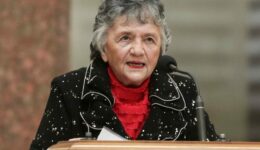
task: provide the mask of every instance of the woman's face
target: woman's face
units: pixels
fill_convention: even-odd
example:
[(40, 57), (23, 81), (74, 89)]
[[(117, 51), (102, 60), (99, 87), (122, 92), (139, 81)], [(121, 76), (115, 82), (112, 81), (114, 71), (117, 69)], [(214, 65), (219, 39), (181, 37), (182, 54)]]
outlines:
[(107, 34), (107, 39), (106, 43), (104, 47), (104, 51), (102, 54), (102, 59), (107, 62), (117, 78), (123, 85), (128, 86), (138, 86), (151, 75), (157, 63), (160, 53), (161, 43), (160, 28), (151, 21), (144, 24), (142, 24), (137, 21), (131, 20), (127, 22), (126, 17), (118, 17), (113, 25), (108, 29)]

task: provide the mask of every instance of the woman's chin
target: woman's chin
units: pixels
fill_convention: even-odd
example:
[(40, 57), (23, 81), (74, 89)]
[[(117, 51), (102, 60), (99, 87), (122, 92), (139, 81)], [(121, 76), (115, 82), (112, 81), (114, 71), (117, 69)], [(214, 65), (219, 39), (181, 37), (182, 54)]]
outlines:
[(126, 79), (128, 80), (124, 80), (127, 82), (125, 82), (126, 84), (124, 85), (131, 87), (137, 87), (141, 85), (147, 78), (146, 78), (143, 76), (133, 76), (135, 75), (132, 76)]

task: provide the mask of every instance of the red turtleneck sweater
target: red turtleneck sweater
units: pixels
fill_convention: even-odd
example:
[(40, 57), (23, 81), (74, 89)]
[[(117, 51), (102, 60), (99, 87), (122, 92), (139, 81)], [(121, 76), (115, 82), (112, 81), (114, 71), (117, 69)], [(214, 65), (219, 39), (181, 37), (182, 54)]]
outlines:
[(149, 113), (149, 105), (150, 105), (148, 97), (148, 87), (150, 79), (151, 78), (149, 78), (142, 83), (143, 84), (136, 88), (130, 88), (123, 85), (119, 82), (110, 68), (108, 68), (108, 72), (111, 82), (112, 93), (115, 100), (115, 104), (114, 105), (113, 110), (119, 119), (125, 131), (131, 139), (136, 139), (140, 132)]

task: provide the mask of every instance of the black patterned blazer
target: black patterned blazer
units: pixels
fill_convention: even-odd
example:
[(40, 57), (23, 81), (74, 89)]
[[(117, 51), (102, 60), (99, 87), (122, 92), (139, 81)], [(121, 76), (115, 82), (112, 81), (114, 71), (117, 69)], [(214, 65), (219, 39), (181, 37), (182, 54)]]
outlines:
[[(37, 132), (35, 137), (32, 142), (30, 149), (35, 150), (46, 149), (50, 146), (60, 141), (78, 137), (84, 137), (86, 132), (91, 131), (93, 138), (97, 137), (104, 126), (112, 130), (126, 139), (130, 139), (124, 130), (121, 123), (112, 109), (114, 104), (114, 100), (111, 91), (109, 77), (107, 71), (107, 66), (99, 56), (86, 68), (82, 68), (65, 74), (55, 78), (52, 82), (51, 90), (47, 105)], [(138, 140), (198, 140), (198, 130), (197, 124), (198, 120), (196, 116), (196, 104), (197, 90), (194, 81), (184, 73), (176, 71), (168, 73), (161, 68), (157, 66), (151, 77), (149, 87), (150, 113), (137, 139)], [(205, 111), (206, 129), (207, 140), (216, 140), (218, 137), (212, 125), (206, 112)]]

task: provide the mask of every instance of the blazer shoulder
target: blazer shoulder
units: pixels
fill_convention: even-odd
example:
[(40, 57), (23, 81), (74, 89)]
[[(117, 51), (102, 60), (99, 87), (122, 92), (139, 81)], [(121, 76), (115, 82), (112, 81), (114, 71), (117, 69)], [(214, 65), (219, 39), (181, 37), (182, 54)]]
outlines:
[(193, 76), (189, 73), (184, 71), (176, 70), (178, 71), (174, 71), (170, 73), (170, 74), (174, 80), (181, 89), (187, 91), (184, 93), (191, 93), (191, 91), (195, 91), (193, 92), (197, 93), (197, 86)]
[(189, 80), (194, 82), (194, 80), (193, 76), (189, 73), (185, 71), (177, 70), (170, 72), (169, 74), (175, 78), (179, 79), (180, 80)]
[(83, 68), (79, 68), (79, 69), (68, 72), (55, 77), (52, 81), (52, 84), (61, 85), (59, 84), (66, 85), (76, 83), (81, 83), (83, 82), (86, 70), (86, 67), (81, 67)]

